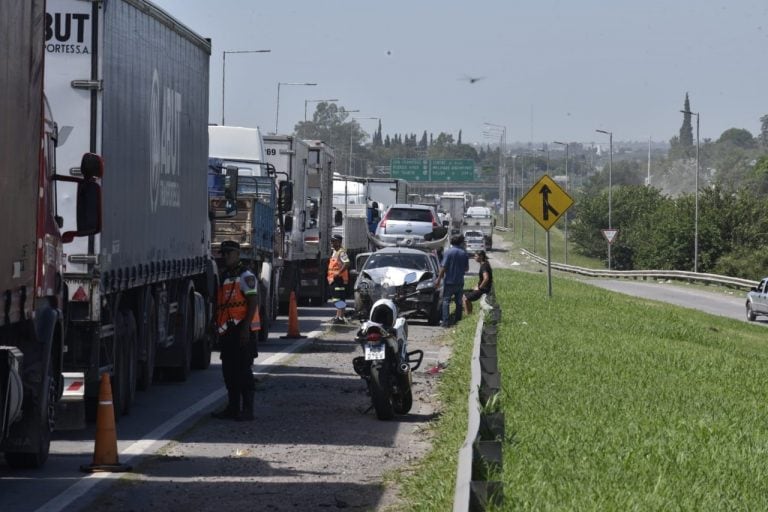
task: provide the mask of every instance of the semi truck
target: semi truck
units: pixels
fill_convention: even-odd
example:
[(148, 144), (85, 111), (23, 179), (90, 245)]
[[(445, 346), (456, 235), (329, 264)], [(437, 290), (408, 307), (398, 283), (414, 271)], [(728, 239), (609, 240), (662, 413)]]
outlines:
[(410, 202), (408, 199), (408, 182), (402, 179), (380, 178), (366, 178), (368, 202), (374, 201), (378, 203), (380, 211), (384, 212), (387, 208), (393, 204), (400, 204)]
[(449, 225), (444, 227), (449, 228), (451, 234), (457, 234), (461, 233), (465, 210), (469, 206), (465, 192), (445, 192), (440, 199), (440, 212), (448, 222)]
[(282, 261), (282, 273), (278, 288), (279, 314), (287, 314), (291, 292), (295, 292), (299, 305), (322, 302), (326, 295), (325, 271), (330, 254), (330, 236), (332, 229), (332, 178), (333, 150), (321, 141), (305, 141), (290, 135), (270, 135), (263, 136), (267, 162), (274, 166), (279, 187), (285, 187), (288, 182), (292, 191), (290, 205), (285, 205), (282, 215), (282, 231), (278, 232), (277, 255)]
[[(284, 202), (286, 188), (283, 186), (283, 201), (279, 200), (274, 167), (266, 162), (263, 139), (258, 128), (223, 126), (209, 126), (209, 157), (208, 184), (213, 254), (219, 254), (221, 243), (225, 240), (235, 240), (241, 244), (241, 258), (260, 279), (260, 306), (261, 328), (259, 335), (260, 341), (267, 341), (272, 320), (277, 315), (278, 303), (278, 291), (282, 266), (282, 259), (275, 257), (277, 236), (282, 229), (279, 205)], [(233, 172), (238, 178), (233, 180)]]
[(464, 217), (464, 230), (473, 230), (482, 231), (486, 249), (492, 249), (492, 237), (496, 222), (495, 218), (492, 213), (490, 208), (485, 206), (471, 206), (466, 209)]
[[(207, 196), (208, 100), (210, 42), (146, 0), (113, 0), (109, 1), (47, 0), (45, 90), (56, 114), (59, 130), (57, 154), (58, 173), (76, 180), (88, 179), (79, 161), (84, 152), (98, 153), (104, 158), (102, 224), (100, 230), (74, 239), (62, 252), (62, 280), (67, 328), (64, 343), (64, 370), (84, 373), (87, 412), (95, 412), (100, 374), (110, 374), (115, 415), (128, 413), (137, 389), (150, 387), (157, 367), (173, 380), (186, 381), (192, 368), (207, 368), (215, 336), (214, 319), (217, 267), (211, 254)], [(56, 199), (65, 231), (77, 231), (76, 183), (58, 182)]]
[[(48, 458), (52, 429), (62, 424), (56, 418), (64, 402), (82, 402), (83, 373), (66, 372), (63, 361), (67, 320), (62, 281), (62, 254), (64, 241), (98, 231), (101, 219), (100, 205), (101, 193), (98, 180), (102, 168), (100, 157), (92, 154), (84, 155), (79, 166), (82, 178), (61, 177), (56, 174), (55, 148), (58, 132), (43, 92), (45, 0), (4, 0), (0, 5), (0, 31), (3, 35), (0, 56), (4, 69), (0, 76), (0, 170), (0, 189), (6, 192), (0, 204), (0, 228), (3, 234), (3, 243), (0, 252), (0, 390), (0, 449), (11, 467), (32, 468), (41, 466)], [(55, 192), (59, 178), (75, 186), (74, 198), (77, 214), (70, 219), (68, 232), (62, 232), (63, 219), (56, 203)]]
[(356, 256), (369, 250), (368, 229), (368, 207), (366, 199), (366, 179), (333, 174), (333, 201), (334, 217), (333, 234), (343, 235), (343, 245), (350, 259), (352, 269), (354, 269)]

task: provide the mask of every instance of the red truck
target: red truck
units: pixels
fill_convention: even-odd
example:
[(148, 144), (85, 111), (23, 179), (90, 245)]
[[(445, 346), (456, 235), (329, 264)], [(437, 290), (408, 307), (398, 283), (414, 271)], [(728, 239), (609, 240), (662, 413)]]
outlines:
[[(101, 157), (88, 153), (82, 158), (80, 178), (56, 175), (55, 150), (58, 133), (43, 92), (45, 25), (45, 0), (3, 0), (0, 4), (0, 31), (3, 35), (0, 56), (3, 69), (0, 74), (0, 186), (4, 196), (0, 204), (0, 231), (4, 240), (0, 249), (0, 421), (0, 449), (11, 467), (38, 467), (47, 460), (57, 412), (65, 409), (67, 399), (82, 404), (83, 374), (64, 372), (64, 338), (66, 330), (63, 299), (62, 259), (63, 243), (76, 237), (97, 233), (101, 225)], [(62, 233), (63, 220), (57, 211), (56, 186), (61, 179), (76, 186), (76, 229)]]

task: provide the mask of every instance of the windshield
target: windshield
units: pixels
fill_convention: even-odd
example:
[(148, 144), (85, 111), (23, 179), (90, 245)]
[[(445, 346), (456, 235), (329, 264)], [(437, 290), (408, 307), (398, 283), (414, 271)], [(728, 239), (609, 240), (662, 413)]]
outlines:
[(425, 271), (429, 269), (426, 255), (414, 254), (390, 254), (374, 253), (369, 257), (365, 267), (367, 269), (373, 269), (387, 267), (397, 267)]

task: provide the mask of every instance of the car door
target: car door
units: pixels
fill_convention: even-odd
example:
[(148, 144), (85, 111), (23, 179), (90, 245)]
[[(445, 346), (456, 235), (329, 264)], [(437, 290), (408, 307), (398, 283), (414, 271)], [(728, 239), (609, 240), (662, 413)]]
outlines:
[(758, 287), (758, 292), (753, 301), (754, 305), (754, 311), (762, 314), (768, 314), (768, 278), (764, 278), (761, 282)]

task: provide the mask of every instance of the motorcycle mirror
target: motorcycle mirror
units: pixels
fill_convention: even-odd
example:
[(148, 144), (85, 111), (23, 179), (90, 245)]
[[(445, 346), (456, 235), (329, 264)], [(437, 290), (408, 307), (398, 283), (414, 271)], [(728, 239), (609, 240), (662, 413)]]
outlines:
[(404, 278), (404, 284), (411, 284), (417, 281), (417, 274), (414, 272), (409, 272), (411, 273), (406, 274)]

